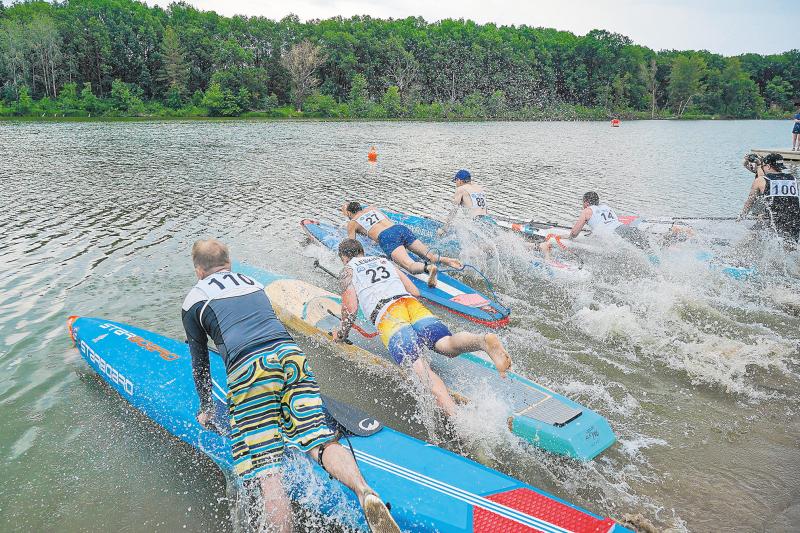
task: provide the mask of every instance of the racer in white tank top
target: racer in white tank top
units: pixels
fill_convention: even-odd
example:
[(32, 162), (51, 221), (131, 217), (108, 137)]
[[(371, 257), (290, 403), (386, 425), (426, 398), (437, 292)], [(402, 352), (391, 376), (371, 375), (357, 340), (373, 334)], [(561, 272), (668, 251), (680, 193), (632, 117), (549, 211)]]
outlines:
[[(607, 204), (600, 204), (598, 193), (589, 191), (583, 197), (583, 208), (579, 217), (571, 229), (568, 239), (575, 239), (587, 226), (593, 233), (607, 235), (612, 233), (628, 241), (644, 251), (650, 252), (650, 247), (647, 235), (638, 229), (620, 222), (615, 212)], [(545, 242), (540, 243), (539, 248), (543, 253), (547, 262), (551, 260), (552, 241), (548, 238)], [(555, 241), (563, 248), (569, 247), (559, 240)]]
[(591, 216), (586, 222), (592, 232), (599, 233), (601, 232), (606, 233), (611, 232), (621, 225), (615, 212), (606, 204), (602, 204), (598, 205), (591, 205), (587, 208), (591, 210)]
[[(409, 278), (384, 257), (364, 256), (364, 248), (358, 240), (345, 239), (338, 245), (339, 256), (345, 266), (340, 278), (342, 291), (340, 327), (331, 333), (333, 341), (344, 342), (357, 321), (359, 308), (375, 325), (378, 334), (390, 357), (398, 364), (407, 364), (423, 383), (427, 386), (446, 415), (451, 416), (456, 413), (456, 405), (443, 381), (431, 368), (425, 357), (421, 357), (425, 350), (429, 349), (447, 357), (454, 357), (477, 350), (486, 351), (502, 377), (510, 367), (511, 360), (497, 335), (491, 333), (479, 335), (461, 331), (454, 334), (418, 300), (419, 290)], [(359, 328), (355, 329), (366, 337)]]
[(389, 303), (400, 298), (410, 296), (397, 272), (396, 267), (385, 258), (379, 257), (362, 256), (351, 259), (346, 265), (352, 270), (352, 284), (356, 291), (359, 303), (365, 315), (375, 324), (379, 322)]

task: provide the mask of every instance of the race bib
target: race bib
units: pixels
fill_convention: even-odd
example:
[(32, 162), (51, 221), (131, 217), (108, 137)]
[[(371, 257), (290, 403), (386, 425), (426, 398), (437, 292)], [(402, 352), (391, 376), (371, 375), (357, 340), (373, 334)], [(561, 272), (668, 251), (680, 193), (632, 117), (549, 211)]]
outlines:
[(199, 281), (196, 285), (210, 300), (224, 297), (228, 292), (245, 293), (259, 290), (263, 290), (263, 286), (254, 280), (243, 274), (225, 271), (221, 271)]
[(393, 278), (399, 279), (391, 265), (388, 261), (382, 258), (374, 258), (361, 264), (356, 263), (353, 267), (356, 287), (364, 287), (388, 282)]
[(797, 182), (794, 180), (769, 180), (769, 190), (768, 195), (774, 197), (789, 197), (798, 196)]
[(485, 193), (483, 192), (471, 192), (470, 195), (472, 202), (472, 208), (480, 208), (484, 209), (487, 207)]
[(617, 221), (614, 212), (609, 208), (605, 208), (598, 210), (599, 217), (604, 224), (608, 224)]
[(386, 220), (387, 217), (382, 212), (373, 209), (368, 211), (361, 215), (356, 219), (359, 224), (363, 227), (365, 231), (369, 232), (371, 228), (382, 220)]

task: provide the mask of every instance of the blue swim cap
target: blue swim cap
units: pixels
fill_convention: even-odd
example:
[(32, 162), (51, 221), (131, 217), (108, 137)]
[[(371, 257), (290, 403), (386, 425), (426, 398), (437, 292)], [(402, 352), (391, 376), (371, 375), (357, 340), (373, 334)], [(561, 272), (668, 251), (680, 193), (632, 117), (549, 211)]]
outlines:
[(452, 181), (460, 180), (463, 181), (467, 182), (471, 180), (471, 175), (469, 171), (464, 169), (460, 169), (455, 175)]

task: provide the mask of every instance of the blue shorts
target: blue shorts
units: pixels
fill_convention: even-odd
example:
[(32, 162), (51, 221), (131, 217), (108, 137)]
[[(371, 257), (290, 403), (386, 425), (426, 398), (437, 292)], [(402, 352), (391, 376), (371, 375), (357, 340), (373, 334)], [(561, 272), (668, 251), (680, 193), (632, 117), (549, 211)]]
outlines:
[(795, 134), (800, 134), (800, 123), (795, 123), (793, 129), (792, 133)]
[(417, 238), (406, 225), (396, 224), (380, 232), (378, 236), (378, 243), (384, 253), (388, 256), (397, 248), (401, 246), (409, 247)]

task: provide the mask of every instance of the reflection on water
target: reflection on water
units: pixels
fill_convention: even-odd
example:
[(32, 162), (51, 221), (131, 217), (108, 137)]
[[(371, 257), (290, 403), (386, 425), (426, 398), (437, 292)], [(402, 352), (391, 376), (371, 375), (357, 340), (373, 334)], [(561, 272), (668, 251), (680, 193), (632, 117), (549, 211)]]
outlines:
[[(661, 216), (686, 215), (726, 216), (738, 213), (751, 179), (739, 163), (751, 145), (773, 145), (784, 138), (785, 124), (777, 122), (632, 122), (613, 129), (601, 123), (279, 123), (227, 122), (0, 124), (0, 225), (3, 229), (0, 254), (8, 273), (0, 279), (0, 452), (4, 472), (0, 495), (0, 523), (17, 530), (229, 530), (225, 480), (208, 461), (143, 419), (91, 377), (68, 341), (63, 322), (69, 314), (105, 316), (180, 338), (179, 305), (193, 280), (187, 251), (197, 237), (213, 235), (229, 241), (237, 258), (330, 287), (332, 282), (310, 268), (313, 256), (336, 266), (335, 257), (304, 242), (297, 223), (305, 217), (339, 220), (338, 207), (346, 200), (359, 199), (411, 212), (444, 217), (452, 191), (451, 175), (465, 167), (488, 188), (491, 210), (506, 215), (568, 223), (578, 214), (582, 193), (593, 188), (619, 212)], [(800, 516), (800, 466), (798, 408), (798, 257), (770, 241), (754, 244), (755, 264), (763, 276), (738, 283), (682, 255), (666, 258), (661, 268), (616, 252), (585, 258), (588, 280), (551, 280), (527, 268), (527, 249), (507, 235), (491, 243), (495, 252), (487, 257), (472, 250), (470, 258), (488, 272), (513, 310), (511, 326), (501, 334), (514, 354), (517, 370), (595, 409), (611, 420), (621, 442), (594, 463), (580, 464), (527, 447), (499, 427), (488, 433), (480, 421), (505, 408), (488, 390), (485, 402), (462, 413), (460, 451), (601, 514), (641, 513), (660, 527), (696, 530), (791, 530)], [(415, 392), (396, 376), (366, 373), (309, 340), (299, 339), (307, 348), (324, 391), (374, 412), (395, 428), (441, 443), (428, 410), (419, 408)], [(701, 226), (702, 247), (729, 261), (741, 260), (747, 229), (730, 223)], [(378, 164), (368, 165), (365, 154), (373, 143), (379, 147)], [(305, 530), (323, 529), (315, 519), (307, 519)]]

